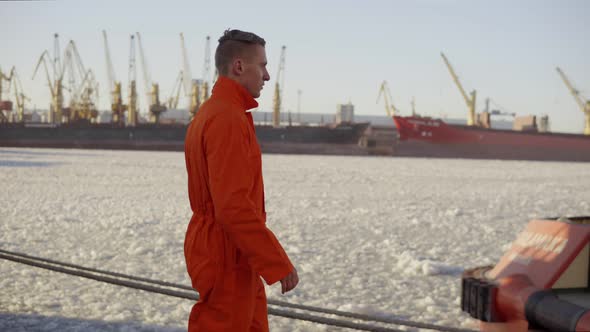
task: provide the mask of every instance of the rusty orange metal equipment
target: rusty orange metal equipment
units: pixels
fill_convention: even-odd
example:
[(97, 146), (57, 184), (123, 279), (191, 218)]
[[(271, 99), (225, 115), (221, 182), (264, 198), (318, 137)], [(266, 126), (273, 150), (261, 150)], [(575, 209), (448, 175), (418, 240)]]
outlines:
[(590, 217), (554, 218), (555, 219), (532, 220), (512, 244), (510, 249), (495, 267), (489, 266), (467, 270), (462, 274), (461, 309), (480, 321), (480, 330), (484, 332), (525, 332), (532, 328), (550, 331), (590, 331)]

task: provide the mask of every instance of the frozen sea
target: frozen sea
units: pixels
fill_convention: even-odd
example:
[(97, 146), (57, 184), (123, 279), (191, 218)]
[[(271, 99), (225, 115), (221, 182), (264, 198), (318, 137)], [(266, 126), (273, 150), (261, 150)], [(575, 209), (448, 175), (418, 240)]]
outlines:
[[(269, 298), (296, 303), (464, 328), (475, 328), (474, 322), (459, 310), (460, 273), (463, 269), (495, 263), (530, 219), (539, 217), (590, 215), (590, 164), (538, 162), (285, 155), (263, 155), (263, 161), (269, 226), (276, 234), (298, 269), (301, 281), (297, 289), (283, 296), (277, 286), (266, 288)], [(133, 275), (189, 285), (183, 257), (184, 233), (191, 214), (188, 202), (184, 156), (177, 152), (144, 152), (93, 150), (0, 149), (0, 248)], [(191, 301), (129, 289), (0, 260), (0, 331), (185, 331)], [(278, 317), (270, 316), (271, 331), (345, 331), (341, 329)]]

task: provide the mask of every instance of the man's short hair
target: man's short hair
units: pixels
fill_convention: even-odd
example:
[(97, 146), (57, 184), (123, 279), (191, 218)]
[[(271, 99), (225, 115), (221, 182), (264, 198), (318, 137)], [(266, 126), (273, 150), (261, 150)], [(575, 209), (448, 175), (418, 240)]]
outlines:
[(260, 45), (264, 47), (266, 43), (265, 40), (256, 34), (235, 29), (233, 30), (227, 29), (217, 42), (219, 42), (215, 54), (215, 65), (220, 75), (227, 75), (230, 63), (238, 56), (243, 55), (244, 50), (248, 48), (252, 45)]

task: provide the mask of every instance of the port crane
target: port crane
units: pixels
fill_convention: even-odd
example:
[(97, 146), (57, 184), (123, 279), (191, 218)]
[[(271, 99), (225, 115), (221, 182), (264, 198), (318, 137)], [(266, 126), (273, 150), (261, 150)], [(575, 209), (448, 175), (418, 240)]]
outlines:
[(211, 66), (211, 59), (210, 40), (210, 36), (207, 36), (206, 39), (205, 49), (204, 64), (202, 81), (201, 88), (201, 102), (205, 102), (209, 98), (210, 92), (210, 87), (209, 82)]
[[(59, 38), (58, 34), (54, 34), (54, 55), (52, 59), (47, 50), (42, 53), (38, 61), (33, 74), (32, 79), (34, 79), (39, 68), (42, 64), (45, 70), (47, 80), (51, 96), (51, 103), (48, 118), (49, 123), (58, 124), (62, 123), (65, 109), (64, 110), (63, 103), (64, 100), (63, 95), (63, 72), (60, 60)], [(52, 64), (53, 73), (52, 77), (49, 73), (47, 62)]]
[(3, 81), (8, 82), (7, 95), (8, 95), (10, 91), (10, 87), (14, 66), (11, 70), (9, 75), (4, 74), (0, 68), (0, 123), (5, 122), (9, 122), (9, 118), (4, 113), (5, 111), (10, 113), (13, 109), (13, 103), (9, 100), (4, 100), (3, 97), (4, 92), (3, 85)]
[(185, 95), (188, 99), (188, 109), (191, 120), (195, 116), (197, 111), (200, 106), (201, 102), (199, 90), (199, 83), (197, 80), (193, 80), (192, 77), (187, 51), (185, 45), (183, 33), (180, 33), (183, 68), (181, 71), (182, 75), (181, 77), (182, 83), (184, 89)]
[[(30, 100), (23, 92), (22, 83), (14, 65), (10, 71), (8, 76), (0, 70), (0, 122), (12, 122), (14, 118), (11, 116), (7, 116), (2, 112), (11, 112), (13, 109), (13, 102), (9, 100), (2, 100), (2, 96), (3, 92), (6, 92), (6, 96), (9, 97), (11, 90), (14, 91), (14, 98), (16, 105), (17, 114), (16, 121), (22, 123), (24, 120), (24, 106), (25, 100)], [(2, 81), (8, 82), (8, 86), (6, 90), (3, 90)]]
[(125, 123), (125, 116), (124, 114), (127, 110), (127, 105), (123, 104), (122, 89), (121, 82), (117, 80), (115, 72), (113, 66), (110, 53), (110, 49), (108, 45), (107, 35), (105, 30), (102, 30), (103, 36), (107, 71), (108, 85), (110, 97), (111, 105), (111, 122), (119, 126), (123, 126)]
[(149, 71), (147, 62), (141, 41), (141, 37), (139, 32), (136, 33), (139, 49), (140, 60), (142, 67), (144, 82), (144, 86), (147, 98), (147, 102), (150, 118), (150, 122), (157, 124), (159, 121), (161, 114), (166, 111), (166, 106), (160, 103), (159, 90), (159, 83), (152, 83)]
[(284, 85), (284, 78), (285, 58), (285, 54), (286, 46), (282, 46), (280, 60), (279, 64), (279, 68), (277, 72), (273, 102), (273, 127), (280, 127), (280, 115), (282, 99), (281, 95), (283, 90), (281, 90)]
[(68, 87), (66, 88), (70, 93), (69, 112), (66, 112), (66, 122), (93, 121), (97, 118), (98, 114), (96, 107), (98, 100), (98, 83), (92, 70), (84, 67), (81, 57), (74, 41), (70, 40), (65, 50), (64, 57), (63, 67), (62, 71), (63, 75), (68, 74)]
[(133, 127), (137, 125), (138, 121), (138, 114), (136, 80), (136, 67), (135, 48), (135, 44), (134, 35), (130, 35), (130, 40), (129, 66), (128, 75), (128, 80), (129, 84), (128, 89), (128, 125)]
[(203, 75), (202, 79), (192, 79), (191, 74), (190, 64), (189, 62), (183, 34), (180, 34), (183, 65), (183, 85), (185, 94), (188, 98), (188, 108), (191, 120), (195, 116), (201, 105), (209, 98), (210, 84), (209, 86), (210, 67), (211, 59), (210, 52), (210, 37), (206, 36), (205, 55), (204, 60)]
[(574, 98), (574, 99), (582, 111), (585, 115), (585, 120), (584, 135), (590, 135), (590, 100), (586, 99), (586, 100), (582, 97), (579, 91), (574, 87), (565, 74), (558, 66), (556, 69), (559, 74), (570, 92)]
[(79, 100), (76, 106), (75, 113), (76, 117), (73, 120), (95, 122), (98, 116), (98, 112), (97, 108), (99, 96), (99, 85), (95, 75), (92, 69), (88, 69), (80, 84), (76, 93), (79, 97)]
[(454, 70), (444, 53), (441, 52), (441, 55), (453, 79), (461, 93), (467, 105), (469, 111), (467, 121), (467, 126), (472, 126), (476, 125), (476, 114), (475, 110), (476, 106), (476, 90), (474, 90), (470, 93), (471, 97), (468, 96), (462, 86), (457, 75), (456, 75)]
[(183, 77), (184, 75), (182, 70), (181, 70), (178, 75), (174, 85), (171, 93), (171, 97), (169, 97), (167, 101), (167, 105), (168, 109), (177, 109), (178, 107), (179, 100), (180, 96), (180, 91), (183, 90)]
[(17, 117), (16, 121), (21, 123), (24, 122), (24, 116), (25, 100), (31, 101), (25, 94), (23, 90), (21, 81), (19, 76), (14, 66), (11, 71), (11, 77), (12, 87), (14, 91), (15, 102), (16, 102)]
[(377, 99), (377, 103), (378, 103), (382, 95), (384, 100), (385, 105), (385, 109), (388, 116), (391, 117), (399, 113), (399, 109), (398, 109), (394, 106), (389, 87), (387, 81), (384, 80), (381, 84), (380, 86), (379, 93)]

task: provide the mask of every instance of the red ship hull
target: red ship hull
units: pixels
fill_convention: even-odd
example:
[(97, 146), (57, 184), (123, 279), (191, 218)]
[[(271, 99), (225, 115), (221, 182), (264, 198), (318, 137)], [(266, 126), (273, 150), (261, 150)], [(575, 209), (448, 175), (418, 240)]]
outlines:
[(419, 117), (410, 117), (394, 116), (393, 118), (398, 131), (399, 140), (397, 141), (394, 153), (399, 156), (494, 159), (560, 161), (590, 161), (590, 137), (584, 135), (557, 133), (546, 133), (491, 129), (458, 125), (450, 125), (439, 119)]

